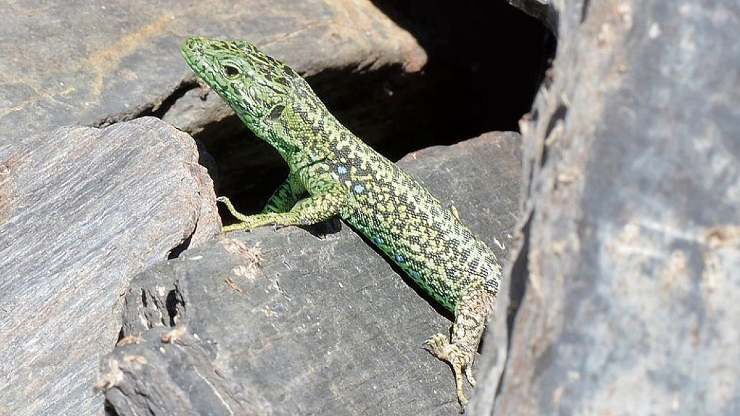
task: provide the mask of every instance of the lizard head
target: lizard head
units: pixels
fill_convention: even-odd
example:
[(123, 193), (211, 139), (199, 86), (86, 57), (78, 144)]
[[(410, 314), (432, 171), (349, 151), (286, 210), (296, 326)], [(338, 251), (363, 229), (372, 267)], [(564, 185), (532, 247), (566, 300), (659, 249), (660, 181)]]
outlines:
[(181, 49), (186, 62), (199, 78), (222, 97), (253, 132), (264, 139), (273, 134), (286, 108), (290, 108), (302, 88), (310, 88), (306, 82), (288, 66), (263, 53), (250, 43), (245, 41), (231, 41), (213, 40), (200, 37), (191, 37), (185, 41)]

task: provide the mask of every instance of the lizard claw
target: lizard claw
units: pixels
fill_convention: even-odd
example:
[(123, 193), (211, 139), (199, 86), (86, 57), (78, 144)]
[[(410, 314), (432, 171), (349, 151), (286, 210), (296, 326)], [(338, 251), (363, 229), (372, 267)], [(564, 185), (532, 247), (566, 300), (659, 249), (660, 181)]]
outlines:
[(457, 345), (450, 343), (447, 336), (440, 334), (436, 334), (425, 342), (425, 348), (437, 358), (450, 364), (454, 373), (456, 384), (456, 390), (459, 403), (464, 408), (468, 401), (464, 394), (463, 381), (463, 373), (473, 387), (475, 384), (475, 380), (472, 375), (469, 354), (464, 351)]
[(449, 346), (449, 342), (446, 336), (442, 334), (436, 334), (430, 338), (424, 343), (425, 349), (439, 359), (447, 362), (447, 346)]
[(467, 365), (465, 368), (465, 374), (466, 378), (471, 386), (474, 387), (476, 386), (476, 381), (472, 373), (472, 365)]

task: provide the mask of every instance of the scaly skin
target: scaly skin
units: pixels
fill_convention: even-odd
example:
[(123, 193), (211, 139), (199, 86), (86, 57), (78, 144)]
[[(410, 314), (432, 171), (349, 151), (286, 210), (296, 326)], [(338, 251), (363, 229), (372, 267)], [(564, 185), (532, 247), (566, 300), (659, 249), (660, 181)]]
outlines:
[(365, 235), (432, 297), (455, 315), (451, 338), (440, 333), (432, 337), (425, 343), (431, 353), (450, 364), (454, 371), (458, 399), (463, 407), (467, 401), (463, 391), (463, 373), (475, 385), (470, 368), (499, 288), (501, 268), (491, 250), (462, 224), (454, 211), (446, 209), (416, 180), (362, 142), (333, 117), (305, 81), (289, 67), (266, 55), (246, 41), (222, 41), (190, 37), (181, 50), (188, 64), (201, 79), (227, 101), (241, 119), (256, 135), (270, 144), (282, 155), (291, 170), (288, 178), (273, 194), (262, 213), (248, 216), (238, 213), (226, 198), (219, 198), (241, 222), (224, 228), (225, 231), (248, 230), (267, 225), (287, 226), (312, 224), (338, 216)]

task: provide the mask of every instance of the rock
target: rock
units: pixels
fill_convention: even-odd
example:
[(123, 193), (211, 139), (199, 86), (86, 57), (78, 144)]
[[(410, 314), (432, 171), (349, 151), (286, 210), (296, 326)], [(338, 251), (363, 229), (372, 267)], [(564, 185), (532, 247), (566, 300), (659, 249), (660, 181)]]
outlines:
[[(396, 160), (413, 151), (435, 144), (451, 144), (465, 137), (474, 137), (486, 131), (516, 129), (519, 117), (529, 110), (548, 56), (545, 39), (545, 30), (539, 22), (505, 3), (478, 0), (463, 2), (452, 7), (444, 2), (426, 2), (422, 8), (415, 2), (391, 0), (373, 0), (372, 4), (413, 35), (429, 57), (423, 71), (412, 72), (410, 66), (403, 70), (397, 66), (359, 68), (353, 65), (325, 70), (306, 79), (335, 116), (359, 137), (391, 159)], [(285, 176), (284, 162), (270, 146), (255, 138), (216, 94), (208, 94), (202, 100), (203, 92), (193, 89), (186, 92), (174, 100), (162, 117), (202, 141), (218, 161), (221, 179), (216, 181), (218, 195), (228, 195), (242, 212), (258, 212)], [(305, 49), (332, 49), (332, 45), (320, 46), (326, 37), (304, 44)], [(496, 41), (516, 38), (516, 42)], [(256, 175), (260, 181), (249, 180)]]
[(482, 408), (474, 414), (511, 414), (626, 415), (687, 414), (735, 415), (740, 413), (740, 308), (736, 299), (740, 298), (740, 116), (738, 78), (740, 47), (731, 28), (740, 18), (736, 0), (702, 1), (678, 4), (652, 0), (609, 2), (568, 1), (559, 11), (559, 43), (550, 83), (541, 90), (530, 118), (522, 123), (527, 196), (525, 249), (519, 253), (527, 283), (524, 298), (515, 320), (509, 358), (495, 409)]
[[(138, 415), (140, 410), (146, 409), (148, 414), (189, 415), (199, 414), (216, 415), (265, 415), (273, 413), (270, 407), (253, 389), (249, 389), (242, 383), (230, 382), (213, 364), (209, 356), (208, 345), (204, 345), (197, 336), (190, 335), (186, 328), (166, 329), (159, 327), (146, 332), (145, 338), (135, 337), (123, 338), (113, 354), (105, 362), (102, 369), (106, 372), (95, 387), (99, 390), (108, 389), (109, 408), (117, 409), (117, 415)], [(135, 378), (123, 375), (135, 374)], [(145, 391), (146, 395), (138, 394)]]
[(154, 118), (145, 118), (104, 128), (63, 127), (50, 134), (20, 139), (12, 144), (0, 143), (0, 289), (0, 415), (89, 415), (101, 413), (103, 400), (92, 391), (100, 358), (111, 350), (121, 327), (122, 296), (130, 279), (137, 273), (193, 245), (201, 244), (221, 231), (211, 180), (198, 162), (198, 153), (191, 137)]
[(552, 32), (557, 33), (557, 25), (558, 19), (557, 12), (551, 0), (508, 0), (509, 4), (542, 21)]
[[(397, 25), (369, 1), (330, 0), (252, 0), (245, 4), (226, 0), (215, 0), (207, 2), (98, 0), (76, 4), (62, 2), (51, 5), (37, 0), (31, 0), (4, 9), (7, 20), (3, 30), (13, 35), (0, 42), (0, 72), (7, 75), (0, 82), (0, 142), (12, 141), (19, 137), (44, 133), (63, 125), (103, 126), (145, 115), (158, 116), (189, 134), (203, 133), (200, 139), (218, 161), (220, 182), (216, 183), (220, 194), (228, 194), (242, 209), (240, 194), (254, 195), (253, 186), (245, 186), (239, 179), (257, 172), (272, 189), (280, 179), (279, 155), (264, 146), (240, 146), (249, 135), (230, 109), (214, 94), (201, 101), (202, 92), (195, 89), (195, 78), (181, 57), (180, 46), (186, 37), (191, 35), (250, 40), (312, 79), (312, 84), (333, 102), (352, 102), (350, 107), (403, 108), (399, 117), (418, 110), (409, 99), (395, 98), (389, 106), (381, 107), (379, 95), (409, 96), (405, 75), (419, 74), (428, 57), (411, 34)], [(364, 119), (383, 137), (389, 137), (388, 113)], [(401, 88), (391, 82), (400, 79)], [(367, 97), (359, 104), (357, 97)]]
[[(126, 293), (123, 329), (124, 342), (101, 361), (102, 383), (109, 406), (119, 415), (170, 414), (170, 402), (196, 414), (222, 414), (227, 407), (257, 414), (386, 414), (456, 414), (458, 410), (450, 368), (421, 349), (428, 336), (448, 329), (451, 322), (415, 291), (384, 258), (346, 225), (340, 232), (318, 238), (302, 228), (288, 227), (276, 231), (265, 227), (249, 233), (238, 233), (184, 252), (179, 258), (162, 263), (137, 276)], [(454, 203), (463, 219), (504, 259), (511, 240), (520, 189), (519, 139), (516, 133), (494, 133), (450, 147), (426, 149), (407, 156), (400, 164), (427, 183), (436, 194)], [(497, 335), (494, 344), (506, 349), (505, 318), (490, 326)], [(496, 308), (504, 318), (508, 299), (505, 290)]]
[(249, 39), (309, 76), (328, 69), (395, 66), (406, 72), (416, 72), (425, 64), (426, 56), (413, 38), (384, 15), (370, 2), (307, 0), (298, 4), (290, 0), (253, 0), (246, 6), (223, 0), (206, 2), (98, 0), (76, 4), (60, 2), (51, 5), (44, 1), (32, 0), (6, 7), (3, 31), (14, 35), (0, 42), (0, 73), (9, 75), (0, 82), (0, 138), (4, 141), (48, 131), (62, 125), (76, 124), (101, 125), (132, 118), (141, 114), (163, 112), (172, 99), (187, 91), (193, 79), (180, 55), (179, 46), (190, 35)]

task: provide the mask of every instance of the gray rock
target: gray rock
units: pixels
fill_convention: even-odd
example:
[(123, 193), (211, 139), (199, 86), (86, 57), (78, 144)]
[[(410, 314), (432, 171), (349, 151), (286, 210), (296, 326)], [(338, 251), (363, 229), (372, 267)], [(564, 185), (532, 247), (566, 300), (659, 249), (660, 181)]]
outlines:
[[(136, 277), (125, 298), (123, 344), (101, 362), (101, 386), (111, 407), (120, 415), (149, 414), (173, 414), (168, 407), (171, 402), (196, 414), (222, 414), (224, 408), (239, 408), (257, 414), (399, 414), (456, 414), (458, 410), (450, 368), (422, 349), (423, 342), (434, 333), (447, 331), (451, 322), (402, 278), (395, 269), (346, 225), (340, 232), (319, 238), (296, 226), (275, 230), (263, 228), (249, 233), (233, 233), (226, 238), (186, 251), (178, 258), (156, 266)], [(428, 149), (411, 154), (400, 163), (445, 200), (453, 202), (463, 219), (503, 258), (513, 238), (511, 232), (518, 207), (520, 168), (519, 137), (514, 133), (494, 133), (450, 147)], [(504, 291), (496, 308), (501, 318), (488, 330), (498, 336), (491, 342), (505, 352), (507, 295)]]
[[(740, 116), (738, 80), (740, 48), (734, 28), (740, 17), (737, 1), (729, 0), (676, 3), (653, 0), (612, 2), (577, 1), (562, 3), (558, 52), (552, 71), (552, 83), (541, 91), (530, 119), (521, 125), (525, 146), (527, 249), (520, 253), (528, 286), (516, 317), (510, 354), (494, 413), (504, 415), (591, 415), (740, 414), (740, 272)], [(493, 414), (490, 407), (475, 414)]]
[(0, 142), (48, 131), (59, 126), (72, 124), (101, 125), (132, 118), (142, 113), (155, 112), (186, 81), (192, 83), (192, 78), (179, 53), (179, 47), (185, 37), (192, 35), (249, 39), (307, 75), (328, 69), (347, 68), (374, 68), (393, 65), (409, 72), (418, 71), (426, 61), (426, 56), (413, 37), (377, 10), (371, 2), (308, 0), (297, 3), (291, 0), (253, 0), (247, 3), (220, 0), (206, 3), (171, 0), (145, 1), (101, 0), (73, 3), (30, 0), (3, 7), (4, 21), (0, 43), (0, 73), (7, 75), (0, 82)]
[(249, 389), (242, 383), (230, 381), (215, 367), (210, 357), (207, 344), (203, 344), (197, 336), (190, 335), (186, 328), (166, 329), (160, 327), (146, 332), (143, 337), (130, 337), (122, 339), (115, 351), (104, 363), (102, 369), (106, 372), (95, 387), (99, 390), (108, 390), (109, 407), (117, 410), (117, 415), (139, 415), (143, 409), (146, 414), (190, 415), (198, 414), (217, 415), (266, 415), (272, 413), (271, 408), (254, 389)]
[(92, 392), (100, 358), (112, 349), (121, 326), (122, 297), (130, 279), (137, 273), (190, 246), (204, 242), (219, 232), (221, 224), (216, 212), (212, 182), (198, 162), (198, 153), (191, 137), (154, 118), (144, 118), (103, 129), (72, 127), (62, 128), (46, 136), (35, 136), (0, 146), (0, 271), (0, 415), (89, 415), (101, 412), (102, 398)]

